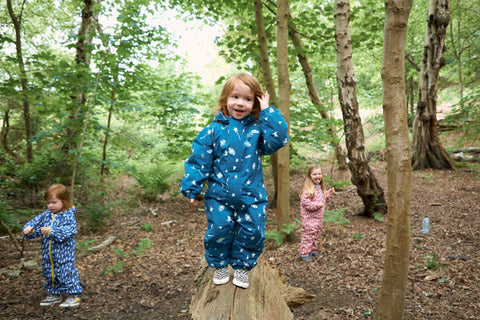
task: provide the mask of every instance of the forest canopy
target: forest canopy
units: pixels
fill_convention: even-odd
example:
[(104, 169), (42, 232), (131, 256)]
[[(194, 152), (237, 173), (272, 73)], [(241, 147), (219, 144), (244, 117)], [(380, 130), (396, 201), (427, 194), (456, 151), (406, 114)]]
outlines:
[[(151, 200), (166, 192), (176, 195), (177, 190), (170, 187), (182, 176), (183, 161), (191, 151), (191, 142), (201, 128), (212, 119), (220, 86), (225, 78), (238, 71), (248, 71), (263, 83), (252, 1), (168, 1), (54, 1), (44, 2), (8, 0), (1, 4), (0, 98), (1, 134), (0, 163), (0, 203), (4, 209), (20, 202), (26, 207), (38, 207), (38, 193), (54, 182), (73, 185), (79, 206), (105, 205), (106, 180), (122, 176), (132, 177), (136, 181), (140, 195)], [(293, 167), (304, 165), (316, 157), (326, 160), (334, 142), (328, 132), (333, 122), (341, 140), (343, 124), (336, 95), (336, 57), (334, 33), (333, 2), (317, 1), (290, 1), (291, 18), (303, 42), (302, 52), (289, 43), (291, 163)], [(446, 120), (463, 132), (461, 145), (479, 141), (478, 120), (480, 21), (476, 1), (450, 1), (451, 19), (446, 39), (445, 64), (440, 73), (438, 102), (452, 110)], [(382, 87), (381, 78), (384, 14), (384, 3), (369, 0), (351, 3), (351, 31), (357, 95), (367, 137), (382, 137)], [(178, 55), (176, 36), (168, 32), (169, 19), (160, 19), (173, 13), (177, 17), (198, 25), (215, 26), (220, 31), (214, 42), (202, 44), (218, 53), (194, 73), (189, 65), (197, 64), (195, 51), (183, 56)], [(416, 101), (419, 67), (421, 63), (428, 3), (416, 3), (412, 9), (408, 26), (405, 67), (408, 115), (413, 118)], [(277, 65), (275, 2), (265, 1), (263, 10), (271, 65)], [(312, 104), (297, 55), (308, 55), (321, 105)], [(373, 139), (366, 152), (374, 154), (385, 147), (382, 139)], [(332, 119), (323, 119), (318, 109), (326, 111)]]

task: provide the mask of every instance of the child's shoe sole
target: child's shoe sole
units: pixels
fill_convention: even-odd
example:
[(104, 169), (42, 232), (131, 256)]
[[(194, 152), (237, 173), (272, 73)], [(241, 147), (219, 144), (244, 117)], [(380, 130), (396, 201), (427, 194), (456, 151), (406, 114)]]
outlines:
[(59, 296), (55, 296), (51, 295), (52, 296), (49, 296), (40, 302), (39, 306), (49, 306), (63, 302), (62, 301), (62, 299), (60, 295)]
[(80, 298), (76, 297), (68, 297), (61, 305), (60, 303), (60, 307), (65, 308), (71, 307), (75, 307), (80, 305)]

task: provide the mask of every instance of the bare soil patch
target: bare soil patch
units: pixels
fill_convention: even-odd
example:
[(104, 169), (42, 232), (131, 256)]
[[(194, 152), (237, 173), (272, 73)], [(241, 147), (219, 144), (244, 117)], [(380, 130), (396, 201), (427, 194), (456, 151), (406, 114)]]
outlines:
[[(78, 308), (38, 307), (45, 293), (40, 269), (26, 270), (9, 237), (0, 238), (0, 312), (0, 319), (190, 319), (189, 304), (196, 291), (195, 279), (203, 253), (203, 239), (206, 223), (203, 211), (191, 206), (183, 199), (177, 198), (142, 205), (136, 209), (117, 214), (109, 221), (105, 234), (87, 234), (81, 226), (76, 242), (96, 240), (92, 245), (97, 245), (112, 234), (118, 237), (114, 243), (100, 252), (77, 258), (77, 265), (84, 288), (82, 304)], [(479, 242), (480, 208), (480, 170), (460, 169), (456, 171), (413, 171), (413, 184), (411, 222), (411, 257), (404, 319), (480, 319), (480, 253)], [(278, 247), (269, 241), (263, 256), (283, 274), (289, 285), (301, 287), (317, 296), (315, 300), (294, 310), (295, 319), (372, 319), (381, 284), (385, 249), (386, 223), (359, 216), (362, 204), (356, 192), (347, 190), (336, 194), (329, 206), (330, 210), (345, 208), (349, 225), (325, 224), (319, 244), (324, 257), (313, 261), (305, 262), (299, 258), (299, 232), (296, 240)], [(293, 217), (299, 218), (298, 190), (302, 179), (302, 172), (292, 174), (291, 197)], [(25, 241), (25, 261), (34, 260), (40, 263), (40, 241)], [(370, 164), (382, 188), (386, 191), (386, 173), (384, 161)], [(424, 237), (419, 228), (424, 214), (428, 214), (432, 222), (432, 232)], [(346, 180), (350, 175), (334, 170), (333, 179)], [(269, 221), (275, 221), (275, 211), (269, 210)], [(143, 224), (154, 226), (152, 232), (142, 229)], [(323, 168), (329, 174), (330, 168)]]

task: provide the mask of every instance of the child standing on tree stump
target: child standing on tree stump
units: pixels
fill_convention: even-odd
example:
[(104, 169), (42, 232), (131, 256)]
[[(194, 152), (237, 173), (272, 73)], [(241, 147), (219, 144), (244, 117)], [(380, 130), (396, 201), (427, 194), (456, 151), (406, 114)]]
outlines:
[(61, 294), (63, 293), (69, 296), (64, 302), (60, 304), (60, 307), (74, 307), (80, 305), (80, 298), (78, 297), (83, 291), (79, 280), (78, 271), (74, 265), (75, 259), (75, 235), (77, 232), (77, 226), (75, 218), (75, 214), (76, 210), (69, 192), (65, 186), (60, 184), (54, 184), (45, 193), (44, 197), (47, 202), (47, 210), (42, 213), (31, 220), (24, 226), (23, 231), (26, 239), (28, 240), (41, 236), (42, 269), (42, 274), (46, 279), (44, 287), (50, 294), (40, 302), (40, 306), (48, 306), (62, 302)]
[(306, 261), (310, 260), (313, 257), (324, 257), (319, 253), (317, 251), (317, 246), (318, 238), (321, 232), (323, 224), (323, 219), (325, 207), (327, 202), (330, 201), (334, 193), (334, 187), (326, 191), (323, 176), (321, 165), (312, 165), (307, 170), (306, 176), (300, 193), (300, 209), (302, 224), (301, 231), (302, 235), (300, 247), (300, 256)]
[(288, 143), (288, 126), (280, 112), (269, 104), (269, 93), (263, 92), (257, 80), (249, 74), (241, 73), (230, 77), (223, 87), (218, 103), (218, 111), (213, 122), (201, 131), (193, 142), (192, 155), (185, 162), (185, 173), (181, 185), (181, 191), (191, 204), (198, 205), (196, 198), (202, 191), (204, 180), (209, 182), (204, 198), (208, 223), (206, 233), (204, 237), (205, 257), (209, 266), (215, 268), (213, 282), (218, 285), (229, 282), (228, 264), (235, 270), (233, 284), (246, 289), (249, 285), (248, 278), (249, 271), (256, 266), (257, 260), (264, 248), (267, 199), (263, 178), (262, 166), (260, 156), (272, 154)]

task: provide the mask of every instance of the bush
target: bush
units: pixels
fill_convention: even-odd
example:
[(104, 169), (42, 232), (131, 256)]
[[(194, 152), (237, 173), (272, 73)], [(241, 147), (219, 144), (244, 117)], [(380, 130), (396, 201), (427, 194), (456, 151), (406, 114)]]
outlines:
[(142, 188), (144, 192), (144, 197), (149, 200), (155, 200), (159, 194), (169, 191), (170, 187), (170, 183), (169, 179), (173, 174), (174, 170), (164, 163), (149, 163), (149, 164), (136, 168), (132, 168), (128, 171), (135, 179)]

